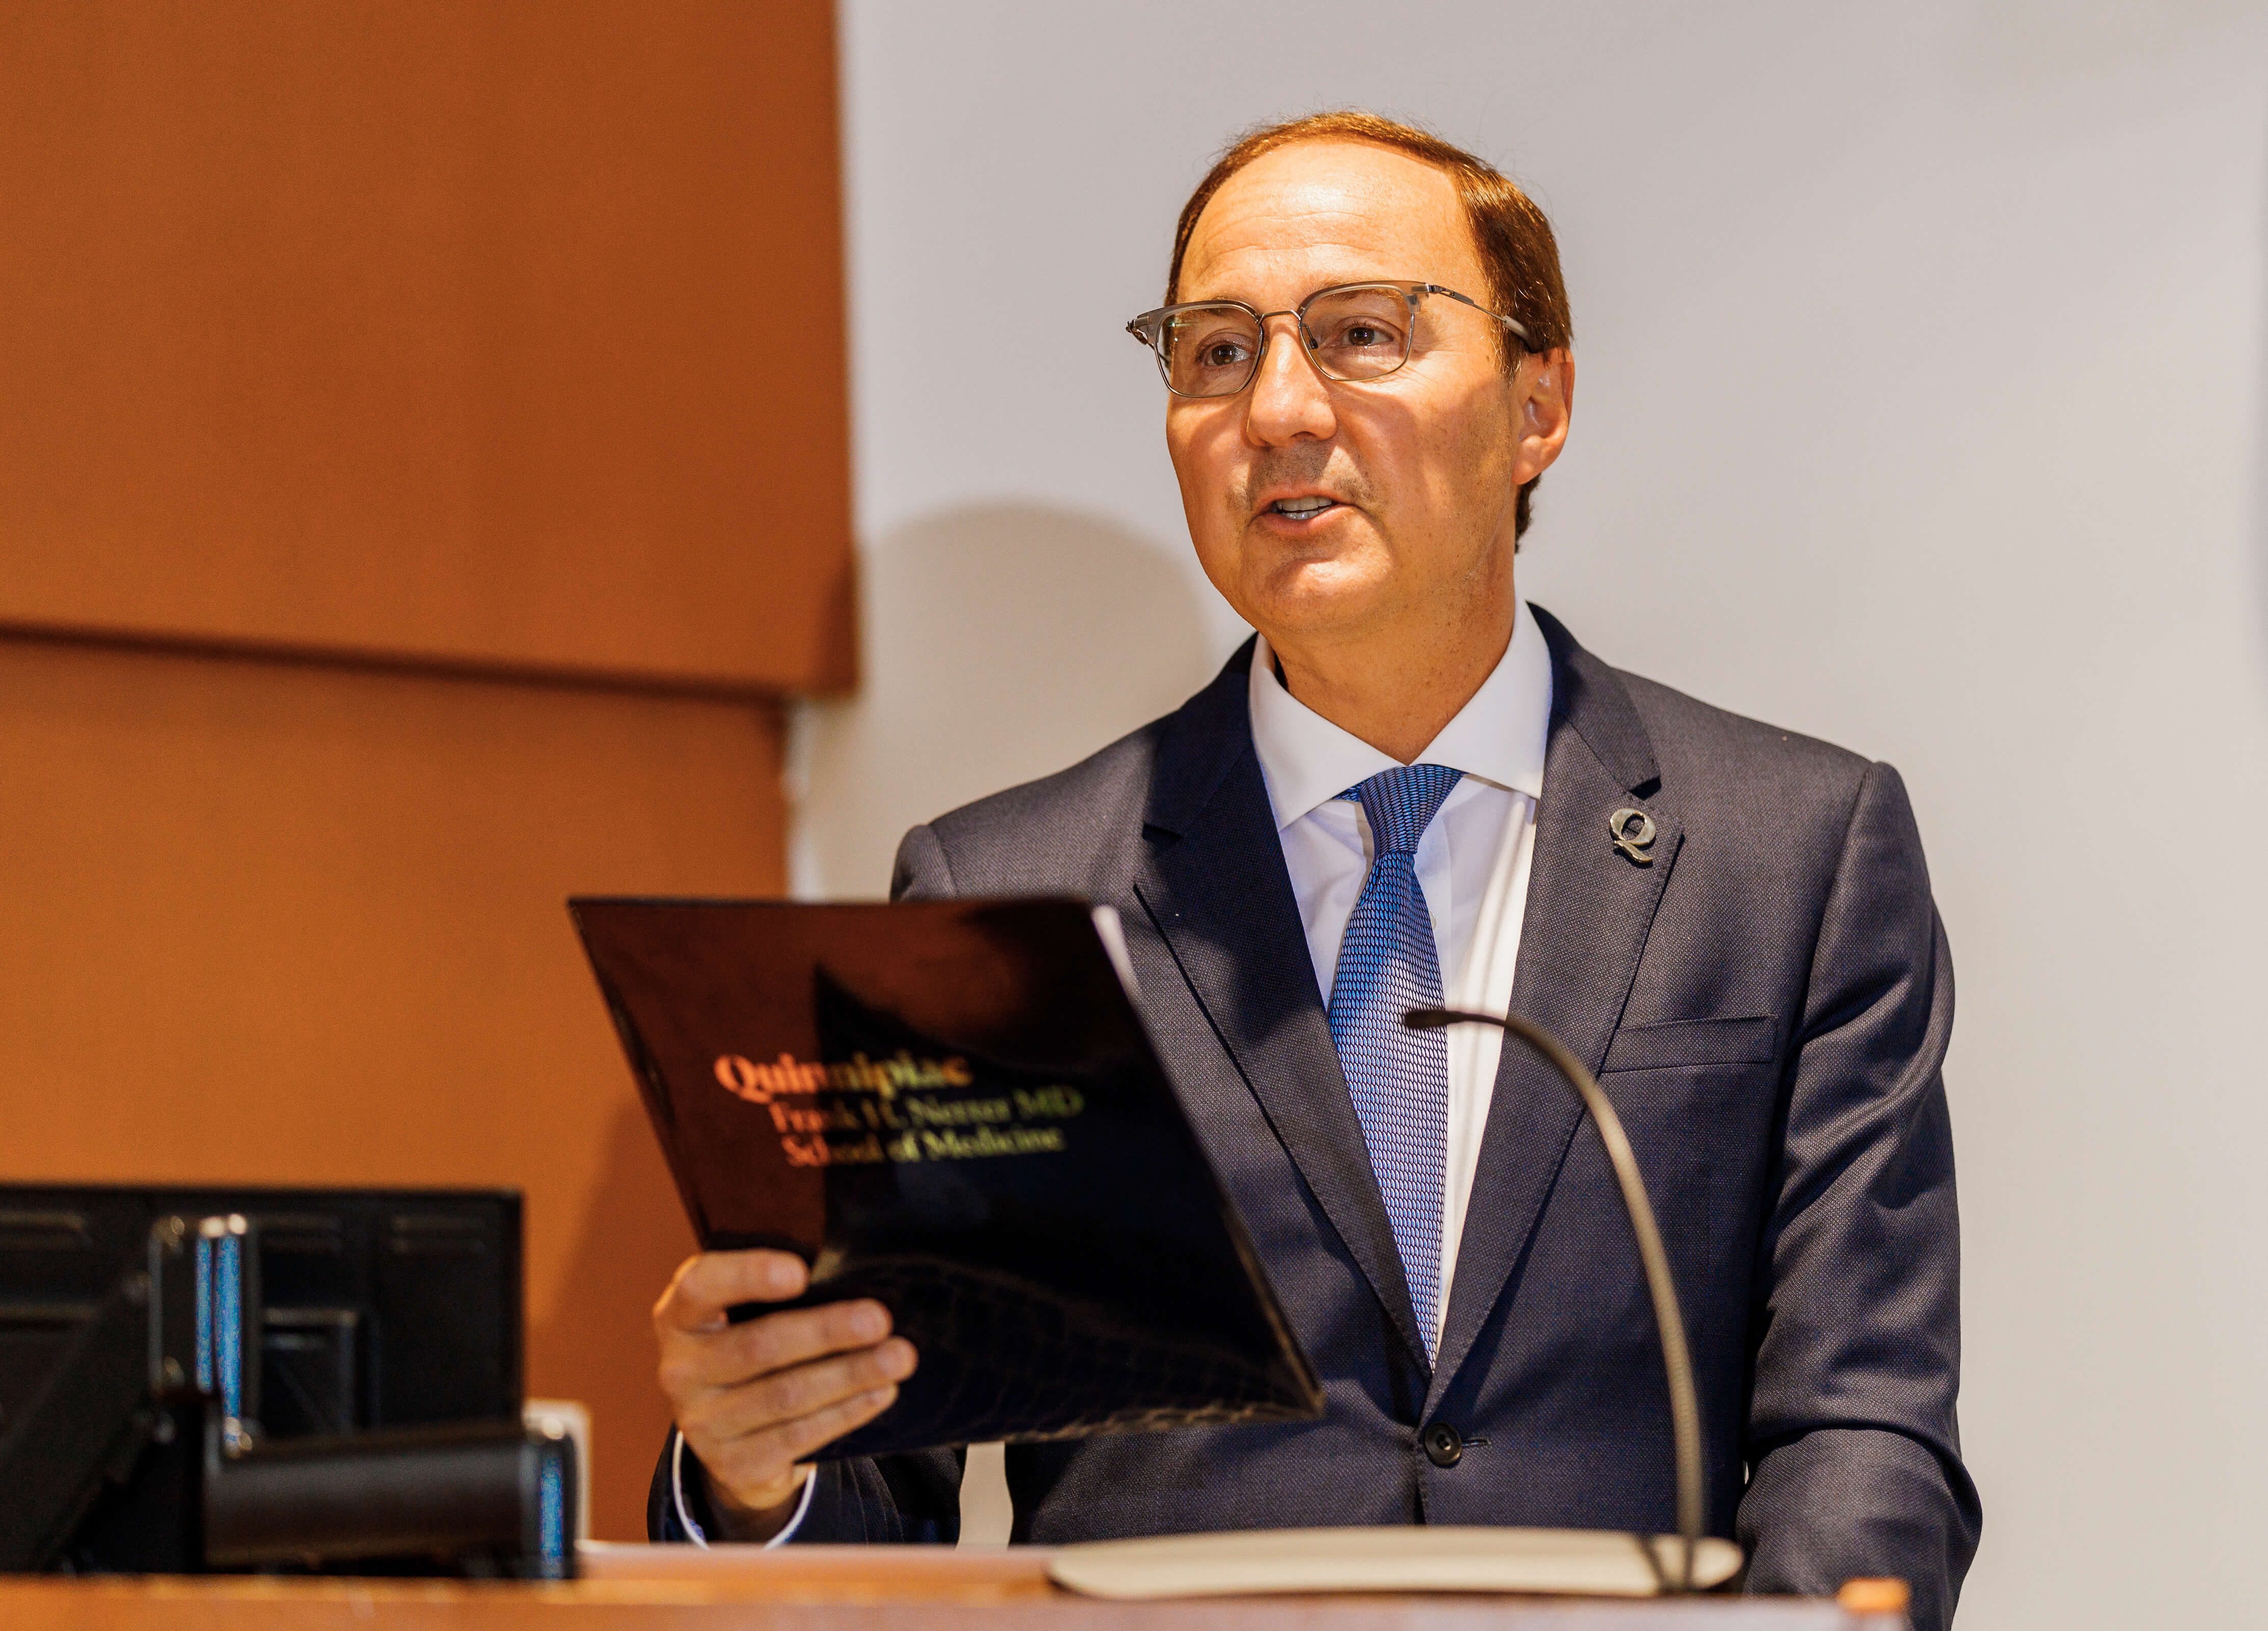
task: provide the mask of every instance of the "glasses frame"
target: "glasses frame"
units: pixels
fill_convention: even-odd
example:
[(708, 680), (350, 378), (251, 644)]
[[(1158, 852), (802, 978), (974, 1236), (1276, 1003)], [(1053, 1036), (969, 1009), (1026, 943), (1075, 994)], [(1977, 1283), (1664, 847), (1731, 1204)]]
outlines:
[[(1494, 321), (1518, 339), (1524, 353), (1535, 350), (1528, 331), (1517, 320), (1486, 307), (1466, 294), (1437, 284), (1389, 280), (1365, 280), (1317, 289), (1295, 308), (1263, 313), (1242, 301), (1224, 299), (1175, 303), (1141, 314), (1126, 322), (1125, 330), (1150, 351), (1170, 394), (1190, 400), (1220, 400), (1241, 394), (1256, 379), (1272, 336), (1269, 321), (1278, 315), (1292, 317), (1307, 358), (1322, 378), (1339, 383), (1368, 383), (1390, 377), (1408, 364), (1418, 306), (1426, 296), (1438, 295), (1454, 299)], [(1333, 374), (1319, 359), (1320, 343), (1307, 326), (1305, 314), (1319, 299), (1359, 290), (1391, 290), (1403, 296), (1410, 318), (1401, 360), (1381, 373), (1357, 377)], [(1174, 387), (1162, 340), (1170, 320), (1183, 312), (1223, 308), (1240, 310), (1252, 318), (1261, 337), (1244, 379), (1231, 389), (1204, 393), (1182, 392)]]

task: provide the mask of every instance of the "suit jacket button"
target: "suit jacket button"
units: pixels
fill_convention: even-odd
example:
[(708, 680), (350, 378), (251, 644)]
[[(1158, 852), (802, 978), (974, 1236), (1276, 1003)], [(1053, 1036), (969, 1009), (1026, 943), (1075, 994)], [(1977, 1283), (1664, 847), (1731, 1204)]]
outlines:
[(1436, 1422), (1425, 1430), (1421, 1440), (1425, 1454), (1437, 1467), (1447, 1468), (1455, 1465), (1462, 1458), (1463, 1443), (1458, 1432), (1446, 1422)]

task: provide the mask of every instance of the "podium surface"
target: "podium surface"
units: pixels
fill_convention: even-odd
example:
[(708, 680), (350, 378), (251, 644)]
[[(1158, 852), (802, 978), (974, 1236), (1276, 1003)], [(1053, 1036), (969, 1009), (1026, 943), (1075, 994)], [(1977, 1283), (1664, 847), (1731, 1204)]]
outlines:
[(0, 1578), (0, 1623), (16, 1631), (865, 1631), (870, 1627), (937, 1627), (957, 1631), (1854, 1631), (1882, 1622), (1848, 1613), (1831, 1601), (1711, 1597), (1646, 1600), (1566, 1599), (1445, 1593), (1238, 1597), (1126, 1602), (1081, 1597), (1050, 1582), (1045, 1548), (979, 1552), (918, 1547), (714, 1547), (602, 1546), (585, 1550), (583, 1579), (565, 1583), (215, 1576), (81, 1579)]

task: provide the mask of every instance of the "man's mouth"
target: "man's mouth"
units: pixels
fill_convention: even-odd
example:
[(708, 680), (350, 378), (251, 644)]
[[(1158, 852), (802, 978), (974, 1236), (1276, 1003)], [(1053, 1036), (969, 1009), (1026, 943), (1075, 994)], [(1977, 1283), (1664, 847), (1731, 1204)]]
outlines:
[(1310, 519), (1336, 506), (1336, 501), (1320, 495), (1278, 500), (1269, 507), (1272, 512), (1296, 520)]

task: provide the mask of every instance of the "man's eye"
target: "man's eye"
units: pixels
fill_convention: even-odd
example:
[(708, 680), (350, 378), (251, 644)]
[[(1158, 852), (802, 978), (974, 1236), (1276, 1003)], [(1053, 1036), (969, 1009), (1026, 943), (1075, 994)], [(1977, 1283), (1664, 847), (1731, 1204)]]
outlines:
[(1229, 367), (1241, 363), (1248, 353), (1238, 341), (1223, 339), (1209, 343), (1199, 354), (1198, 359), (1203, 365), (1212, 367)]
[(1398, 331), (1373, 320), (1357, 319), (1344, 321), (1325, 336), (1324, 344), (1335, 349), (1367, 351), (1395, 348), (1401, 343)]

